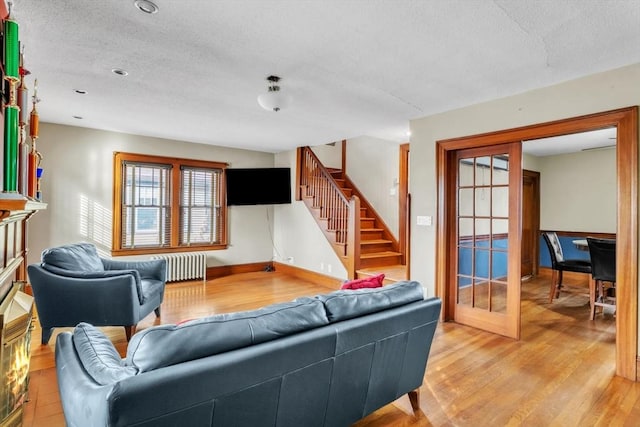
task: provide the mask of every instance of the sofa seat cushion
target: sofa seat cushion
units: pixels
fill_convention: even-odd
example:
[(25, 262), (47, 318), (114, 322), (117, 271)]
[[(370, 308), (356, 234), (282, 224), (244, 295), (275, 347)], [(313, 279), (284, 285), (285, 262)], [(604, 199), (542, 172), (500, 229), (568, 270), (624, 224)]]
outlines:
[(137, 370), (132, 367), (125, 366), (122, 359), (109, 339), (98, 329), (90, 324), (82, 322), (75, 327), (73, 333), (73, 341), (78, 357), (87, 373), (92, 377), (95, 382), (101, 385), (106, 385), (115, 383), (126, 378), (137, 374)]
[(402, 281), (387, 286), (375, 288), (365, 288), (353, 290), (340, 290), (328, 294), (316, 296), (317, 299), (323, 302), (325, 307), (327, 316), (330, 322), (334, 322), (345, 320), (380, 311), (424, 299), (423, 287), (417, 281)]
[(256, 310), (217, 315), (183, 322), (178, 325), (162, 325), (142, 330), (133, 336), (128, 346), (125, 364), (143, 372), (236, 349), (271, 340), (328, 324), (323, 303), (316, 298), (300, 298), (290, 302), (275, 304)]
[(50, 265), (62, 269), (74, 271), (95, 272), (104, 271), (104, 266), (101, 259), (98, 254), (95, 245), (88, 243), (80, 243), (76, 244), (70, 244), (47, 249), (43, 251), (41, 257), (43, 265)]

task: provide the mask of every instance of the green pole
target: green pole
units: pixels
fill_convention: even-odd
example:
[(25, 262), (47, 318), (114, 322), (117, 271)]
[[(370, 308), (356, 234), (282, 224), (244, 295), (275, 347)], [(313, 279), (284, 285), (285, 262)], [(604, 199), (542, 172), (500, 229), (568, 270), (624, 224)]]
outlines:
[(19, 108), (14, 106), (5, 106), (4, 139), (4, 175), (3, 190), (6, 192), (17, 192), (18, 160), (18, 136), (19, 128), (18, 124), (19, 114)]
[(4, 23), (4, 30), (5, 34), (4, 41), (4, 58), (5, 76), (19, 79), (19, 50), (18, 27), (17, 21), (6, 20)]

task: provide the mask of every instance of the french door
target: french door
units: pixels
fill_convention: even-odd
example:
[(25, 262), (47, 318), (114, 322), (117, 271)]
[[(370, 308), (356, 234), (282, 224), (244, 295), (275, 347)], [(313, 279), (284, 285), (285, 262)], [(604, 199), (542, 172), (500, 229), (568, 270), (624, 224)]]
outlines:
[(450, 200), (455, 200), (455, 208), (449, 210), (451, 230), (449, 246), (454, 263), (448, 279), (450, 288), (455, 296), (454, 321), (517, 339), (520, 333), (520, 281), (521, 277), (520, 212), (522, 172), (521, 167), (521, 142), (457, 150), (451, 155), (451, 178), (448, 183)]

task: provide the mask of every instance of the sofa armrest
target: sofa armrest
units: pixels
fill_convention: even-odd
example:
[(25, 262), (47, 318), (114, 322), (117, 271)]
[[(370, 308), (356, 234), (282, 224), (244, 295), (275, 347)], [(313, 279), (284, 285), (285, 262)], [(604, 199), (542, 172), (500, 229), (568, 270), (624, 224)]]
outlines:
[(102, 260), (105, 270), (135, 270), (139, 272), (141, 278), (147, 278), (166, 282), (166, 260), (162, 259), (156, 260), (142, 260), (144, 261), (135, 260), (125, 261), (102, 258)]
[(104, 386), (97, 383), (88, 375), (77, 355), (70, 332), (62, 332), (56, 340), (55, 351), (56, 367), (58, 375), (58, 386), (60, 391), (66, 398), (61, 400), (66, 422), (70, 426), (109, 425), (109, 418), (108, 407), (105, 403), (116, 385), (115, 384)]
[(88, 279), (57, 275), (45, 269), (39, 265), (34, 264), (28, 266), (28, 273), (41, 323), (45, 327), (77, 326), (78, 319), (82, 319), (86, 322), (101, 326), (132, 325), (138, 323), (140, 307), (139, 295), (133, 274), (122, 274), (111, 277), (94, 278)]

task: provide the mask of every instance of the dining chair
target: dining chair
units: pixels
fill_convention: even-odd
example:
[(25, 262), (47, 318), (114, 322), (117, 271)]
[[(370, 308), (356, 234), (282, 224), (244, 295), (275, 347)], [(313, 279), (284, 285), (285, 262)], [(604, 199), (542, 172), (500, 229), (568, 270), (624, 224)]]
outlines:
[(616, 239), (603, 239), (587, 237), (592, 267), (592, 279), (595, 283), (595, 292), (592, 292), (591, 299), (591, 312), (590, 319), (594, 320), (596, 311), (596, 307), (603, 307), (603, 313), (605, 307), (612, 308), (614, 313), (616, 308)]
[(591, 262), (587, 260), (577, 259), (565, 259), (559, 239), (555, 232), (543, 232), (542, 234), (550, 254), (552, 269), (552, 278), (550, 286), (549, 299), (549, 303), (553, 302), (554, 297), (558, 299), (562, 285), (564, 271), (576, 272), (588, 274), (591, 274)]

